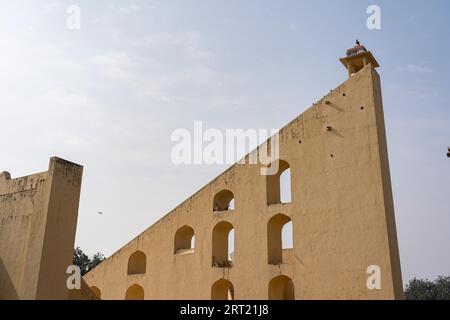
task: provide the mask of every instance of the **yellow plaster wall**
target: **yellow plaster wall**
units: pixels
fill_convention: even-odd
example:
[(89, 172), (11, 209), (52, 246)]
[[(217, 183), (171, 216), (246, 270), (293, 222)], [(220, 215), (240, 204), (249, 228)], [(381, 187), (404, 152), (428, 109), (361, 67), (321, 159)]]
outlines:
[[(292, 203), (267, 205), (266, 177), (260, 175), (260, 165), (235, 165), (218, 177), (85, 276), (87, 284), (100, 288), (102, 299), (124, 299), (127, 289), (135, 284), (144, 287), (144, 299), (211, 299), (211, 285), (223, 278), (233, 283), (235, 299), (268, 299), (268, 284), (275, 276), (286, 275), (293, 281), (296, 299), (399, 299), (403, 297), (402, 284), (386, 143), (379, 76), (372, 66), (368, 65), (298, 117), (280, 131), (280, 158), (290, 164), (292, 184)], [(280, 265), (269, 265), (267, 247), (267, 222), (279, 212), (290, 217), (293, 223), (294, 249), (283, 252), (285, 262)], [(211, 263), (212, 255), (212, 229), (220, 221), (227, 221), (235, 227), (235, 259), (233, 268), (213, 268)], [(177, 230), (186, 225), (194, 229), (196, 242), (194, 254), (174, 255), (174, 237)], [(223, 189), (230, 189), (235, 195), (235, 210), (218, 214), (212, 212), (214, 196)], [(145, 252), (147, 265), (145, 274), (127, 275), (128, 258), (137, 250)], [(372, 265), (381, 266), (382, 290), (367, 290), (367, 268)]]
[(68, 297), (66, 268), (72, 264), (73, 249), (76, 229), (78, 208), (83, 167), (58, 158), (50, 158), (49, 171), (11, 180), (9, 174), (3, 173), (0, 177), (0, 299), (64, 299)]

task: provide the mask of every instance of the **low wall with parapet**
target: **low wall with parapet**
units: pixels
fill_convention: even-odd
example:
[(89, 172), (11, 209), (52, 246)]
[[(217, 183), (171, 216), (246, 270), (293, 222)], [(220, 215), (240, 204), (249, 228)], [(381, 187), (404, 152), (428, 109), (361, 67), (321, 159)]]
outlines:
[(84, 167), (55, 157), (50, 159), (48, 171), (14, 179), (6, 172), (0, 173), (0, 299), (68, 299), (68, 293), (66, 285), (67, 274), (65, 269), (72, 264), (72, 260), (83, 168)]

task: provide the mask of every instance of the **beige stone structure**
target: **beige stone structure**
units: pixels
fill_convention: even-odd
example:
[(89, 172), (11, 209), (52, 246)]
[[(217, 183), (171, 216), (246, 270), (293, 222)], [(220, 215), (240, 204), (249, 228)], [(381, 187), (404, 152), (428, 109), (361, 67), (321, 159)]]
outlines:
[(66, 284), (67, 275), (66, 270), (72, 263), (73, 252), (83, 167), (58, 158), (51, 158), (48, 171), (16, 179), (11, 179), (10, 174), (4, 171), (0, 176), (0, 299), (66, 299), (70, 296)]
[[(402, 299), (403, 293), (383, 113), (380, 79), (375, 69), (379, 65), (371, 54), (361, 46), (349, 51), (347, 57), (341, 60), (349, 72), (350, 78), (286, 126), (280, 132), (280, 157), (278, 173), (272, 176), (261, 175), (261, 165), (236, 164), (196, 193), (85, 276), (85, 280), (102, 299), (358, 299)], [(290, 171), (291, 201), (282, 204), (280, 176)], [(283, 250), (282, 229), (290, 221), (293, 227), (293, 249)], [(367, 270), (380, 270), (380, 288), (373, 279)], [(230, 246), (234, 241), (234, 253), (230, 254)]]

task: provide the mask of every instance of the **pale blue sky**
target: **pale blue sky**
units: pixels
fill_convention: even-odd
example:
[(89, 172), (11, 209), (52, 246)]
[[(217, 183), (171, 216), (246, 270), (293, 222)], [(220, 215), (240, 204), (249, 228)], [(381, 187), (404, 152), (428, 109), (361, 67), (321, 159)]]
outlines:
[[(85, 169), (76, 243), (91, 254), (97, 251), (111, 254), (221, 172), (224, 166), (175, 166), (170, 163), (171, 133), (178, 128), (192, 128), (194, 120), (201, 120), (209, 128), (280, 128), (348, 77), (338, 60), (357, 38), (369, 47), (380, 62), (390, 159), (403, 274), (405, 279), (450, 274), (450, 161), (445, 155), (450, 138), (449, 20), (450, 4), (446, 0), (416, 1), (408, 0), (386, 1), (259, 1), (253, 0), (165, 1), (12, 1), (0, 0), (0, 136), (0, 170), (8, 170), (15, 177), (46, 170), (50, 156), (56, 155), (84, 165)], [(371, 30), (366, 27), (366, 8), (372, 4), (381, 6), (382, 30)], [(71, 3), (81, 7), (81, 30), (68, 30), (66, 9)], [(103, 216), (95, 215), (98, 210), (105, 212)]]

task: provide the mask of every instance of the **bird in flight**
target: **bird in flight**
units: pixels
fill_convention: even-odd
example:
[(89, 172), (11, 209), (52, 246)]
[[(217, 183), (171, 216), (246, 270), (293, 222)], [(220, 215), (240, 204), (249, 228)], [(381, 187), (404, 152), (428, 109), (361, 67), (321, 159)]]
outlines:
[(103, 212), (99, 211), (100, 212), (96, 212), (98, 213), (96, 214), (103, 215)]

